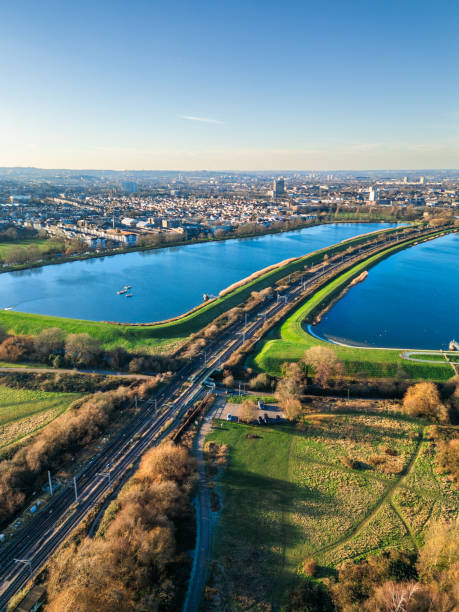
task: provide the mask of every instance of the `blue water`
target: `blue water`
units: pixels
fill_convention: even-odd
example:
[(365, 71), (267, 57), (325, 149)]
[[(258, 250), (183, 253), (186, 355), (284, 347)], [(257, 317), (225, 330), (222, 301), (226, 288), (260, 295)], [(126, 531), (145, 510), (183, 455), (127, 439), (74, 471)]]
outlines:
[[(0, 308), (11, 308), (18, 311), (83, 319), (130, 322), (152, 322), (181, 314), (201, 303), (203, 293), (217, 295), (222, 289), (260, 269), (290, 257), (299, 256), (357, 235), (392, 226), (380, 223), (350, 223), (318, 226), (289, 232), (245, 239), (238, 239), (139, 252), (73, 262), (0, 275)], [(132, 299), (115, 293), (125, 285), (132, 285)]]
[(313, 327), (314, 333), (326, 339), (357, 345), (398, 348), (433, 349), (446, 349), (451, 339), (459, 339), (459, 234), (453, 234), (409, 248), (393, 255), (370, 269), (367, 279), (350, 289), (348, 293), (332, 307), (319, 324)]

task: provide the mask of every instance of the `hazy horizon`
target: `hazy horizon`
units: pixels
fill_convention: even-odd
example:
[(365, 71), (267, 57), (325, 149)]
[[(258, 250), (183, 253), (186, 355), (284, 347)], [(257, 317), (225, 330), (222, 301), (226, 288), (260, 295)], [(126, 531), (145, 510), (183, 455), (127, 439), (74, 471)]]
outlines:
[(325, 168), (321, 169), (317, 168), (262, 168), (258, 169), (240, 168), (221, 168), (217, 169), (205, 168), (192, 168), (188, 169), (182, 168), (121, 168), (99, 167), (90, 168), (88, 167), (64, 167), (21, 165), (7, 165), (0, 165), (0, 169), (7, 169), (11, 170), (18, 169), (24, 170), (55, 171), (63, 171), (82, 172), (86, 171), (95, 172), (165, 172), (172, 173), (208, 172), (212, 173), (216, 172), (229, 173), (264, 173), (268, 174), (285, 173), (305, 173), (310, 172), (331, 173), (382, 172), (393, 172), (399, 174), (405, 173), (440, 172), (459, 172), (459, 167), (430, 167), (410, 168), (406, 167), (396, 168), (385, 168), (381, 167), (369, 168), (355, 167), (357, 168)]

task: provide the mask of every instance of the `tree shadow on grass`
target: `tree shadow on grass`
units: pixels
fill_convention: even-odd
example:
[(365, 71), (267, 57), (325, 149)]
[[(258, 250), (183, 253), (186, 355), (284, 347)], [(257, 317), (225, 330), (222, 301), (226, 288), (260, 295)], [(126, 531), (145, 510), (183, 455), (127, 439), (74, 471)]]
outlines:
[[(256, 474), (243, 470), (230, 468), (224, 480), (225, 500), (216, 544), (217, 560), (224, 564), (230, 590), (242, 609), (265, 604), (269, 605), (274, 601), (277, 605), (286, 586), (291, 582), (294, 572), (285, 562), (285, 547), (292, 548), (302, 545), (306, 536), (300, 526), (286, 521), (285, 513), (293, 511), (298, 502), (314, 501), (314, 506), (318, 503), (325, 508), (333, 508), (334, 497), (298, 484), (265, 475)], [(301, 513), (307, 516), (307, 503), (301, 505)], [(314, 510), (311, 503), (311, 518)]]

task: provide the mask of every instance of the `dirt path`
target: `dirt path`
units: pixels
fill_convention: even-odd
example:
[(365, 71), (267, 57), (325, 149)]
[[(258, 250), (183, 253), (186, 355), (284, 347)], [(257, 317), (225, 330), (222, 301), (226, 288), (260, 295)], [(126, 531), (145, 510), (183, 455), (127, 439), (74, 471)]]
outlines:
[(406, 528), (416, 548), (417, 548), (416, 542), (405, 520), (393, 506), (391, 500), (394, 492), (408, 477), (419, 455), (421, 449), (423, 436), (419, 436), (416, 448), (410, 460), (400, 478), (396, 479), (393, 483), (390, 483), (383, 495), (367, 516), (348, 533), (336, 541), (321, 548), (316, 550), (315, 554), (327, 552), (347, 542), (372, 520), (386, 501), (389, 503)]
[(18, 367), (0, 367), (0, 373), (52, 373), (57, 374), (61, 373), (76, 374), (90, 374), (137, 379), (147, 379), (151, 378), (151, 375), (143, 374), (136, 374), (125, 372), (120, 372), (108, 370), (95, 370), (71, 369), (28, 367), (16, 366)]

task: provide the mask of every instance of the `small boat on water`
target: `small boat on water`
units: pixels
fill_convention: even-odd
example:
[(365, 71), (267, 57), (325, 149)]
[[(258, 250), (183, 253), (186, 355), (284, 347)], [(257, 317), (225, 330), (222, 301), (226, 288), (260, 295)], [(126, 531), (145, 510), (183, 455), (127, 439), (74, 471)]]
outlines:
[(125, 289), (117, 291), (117, 294), (120, 295), (127, 293), (127, 289)]
[(133, 287), (129, 285), (125, 285), (124, 288), (126, 290), (128, 290), (132, 288)]
[(132, 295), (134, 294), (130, 293), (125, 295), (127, 296), (125, 297), (130, 298), (134, 296)]

